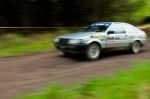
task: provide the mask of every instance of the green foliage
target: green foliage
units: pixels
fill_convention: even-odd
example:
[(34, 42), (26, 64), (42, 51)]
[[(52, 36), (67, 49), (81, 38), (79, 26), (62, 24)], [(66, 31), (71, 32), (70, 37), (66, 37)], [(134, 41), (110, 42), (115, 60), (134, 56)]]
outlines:
[(1, 37), (0, 42), (0, 54), (1, 58), (3, 56), (10, 56), (17, 55), (34, 52), (47, 51), (50, 49), (54, 49), (52, 47), (52, 37), (51, 39), (43, 35), (41, 37), (37, 38), (30, 36), (32, 37), (25, 37), (20, 35), (14, 34), (3, 34), (5, 35)]
[(9, 56), (13, 56), (25, 54), (31, 53), (46, 52), (50, 51), (55, 50), (53, 43), (54, 38), (58, 35), (70, 32), (68, 29), (68, 31), (66, 30), (57, 30), (59, 31), (54, 31), (50, 33), (51, 32), (38, 34), (25, 35), (13, 33), (5, 33), (0, 36), (0, 57)]
[(7, 0), (0, 0), (0, 26), (82, 26), (91, 23), (99, 21), (123, 21), (135, 23), (135, 24), (141, 22), (145, 17), (150, 16), (150, 10), (149, 12), (150, 6), (150, 1), (148, 0), (17, 0), (13, 1)]
[[(142, 22), (145, 18), (150, 17), (150, 10), (149, 12), (150, 8), (150, 1), (148, 0), (143, 0), (144, 4), (144, 5), (140, 7), (141, 8), (137, 10), (133, 13), (132, 20), (138, 22)], [(143, 3), (142, 2), (142, 4), (143, 4)]]
[(50, 87), (46, 90), (39, 93), (31, 94), (26, 96), (20, 97), (18, 98), (21, 99), (127, 99), (125, 98), (132, 99), (149, 99), (150, 97), (150, 62), (140, 62), (142, 63), (135, 64), (135, 66), (129, 70), (125, 71), (121, 71), (110, 77), (96, 78), (89, 81), (84, 84), (70, 87), (63, 87), (59, 85), (55, 85)]

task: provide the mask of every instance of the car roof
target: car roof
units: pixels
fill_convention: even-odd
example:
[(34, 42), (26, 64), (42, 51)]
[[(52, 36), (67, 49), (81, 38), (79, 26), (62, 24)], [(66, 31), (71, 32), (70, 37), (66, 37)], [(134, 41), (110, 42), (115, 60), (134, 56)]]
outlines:
[(130, 23), (120, 22), (97, 22), (95, 23), (94, 23), (90, 26), (93, 26), (98, 25), (96, 26), (100, 25), (104, 25), (109, 26), (114, 23), (114, 24), (118, 24), (116, 23), (121, 24), (128, 24)]
[(119, 23), (126, 23), (124, 22), (97, 22), (93, 24), (106, 24)]
[(95, 25), (97, 26), (100, 25), (98, 26), (103, 25), (110, 26), (112, 23), (113, 22), (98, 22), (94, 23), (90, 26), (95, 26)]

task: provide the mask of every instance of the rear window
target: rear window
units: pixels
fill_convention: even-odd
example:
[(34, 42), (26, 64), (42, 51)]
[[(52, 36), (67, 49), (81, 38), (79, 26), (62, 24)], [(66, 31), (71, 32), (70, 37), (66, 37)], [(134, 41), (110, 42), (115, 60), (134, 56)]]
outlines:
[(137, 33), (141, 32), (141, 30), (134, 26), (129, 24), (125, 24), (125, 26), (126, 30), (130, 33)]

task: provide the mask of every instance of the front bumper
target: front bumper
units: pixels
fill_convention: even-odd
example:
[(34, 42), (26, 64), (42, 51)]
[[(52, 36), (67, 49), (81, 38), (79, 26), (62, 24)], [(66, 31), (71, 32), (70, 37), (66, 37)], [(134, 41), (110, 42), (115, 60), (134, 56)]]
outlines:
[(85, 53), (86, 49), (88, 45), (84, 44), (64, 44), (64, 45), (57, 43), (55, 43), (55, 47), (59, 50), (64, 52), (75, 53)]

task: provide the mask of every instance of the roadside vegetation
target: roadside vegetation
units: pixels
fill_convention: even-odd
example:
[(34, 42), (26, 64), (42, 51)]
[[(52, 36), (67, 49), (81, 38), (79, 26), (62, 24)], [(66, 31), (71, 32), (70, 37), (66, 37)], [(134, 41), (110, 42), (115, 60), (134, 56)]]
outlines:
[[(75, 0), (71, 1), (67, 0), (17, 0), (14, 1), (0, 0), (0, 26), (12, 26), (31, 27), (35, 26), (46, 27), (53, 26), (51, 27), (58, 26), (67, 26), (65, 27), (72, 26), (83, 26), (92, 22), (105, 21), (111, 20), (114, 21), (120, 21), (129, 22), (133, 24), (137, 24), (146, 23), (150, 22), (150, 10), (149, 12), (150, 6), (150, 1), (148, 0), (96, 0), (92, 0), (92, 2), (89, 0)], [(7, 9), (9, 8), (10, 10)]]
[(40, 92), (35, 93), (21, 97), (17, 98), (20, 99), (128, 99), (150, 99), (150, 62), (141, 62), (134, 64), (134, 66), (130, 69), (125, 71), (121, 71), (112, 76), (108, 77), (103, 77), (92, 79), (85, 83), (80, 85), (68, 86), (64, 86), (57, 84), (58, 85), (54, 85)]
[(71, 32), (70, 30), (57, 30), (57, 31), (41, 33), (31, 34), (29, 34), (25, 35), (27, 34), (17, 33), (2, 33), (0, 36), (0, 57), (13, 56), (26, 54), (33, 53), (46, 52), (55, 50), (53, 43), (53, 41), (56, 36)]

